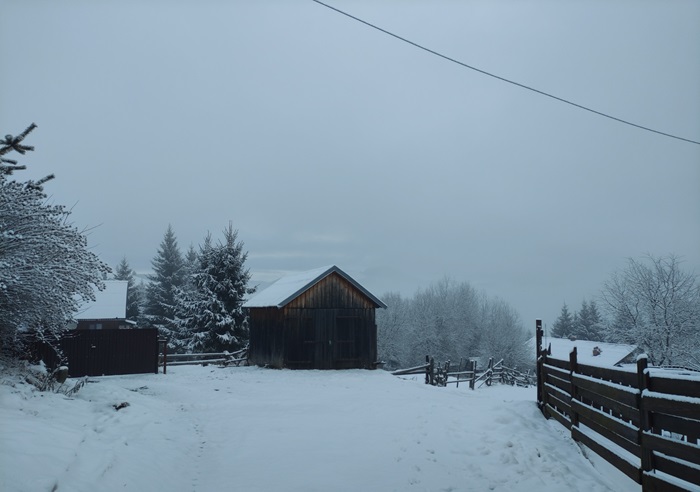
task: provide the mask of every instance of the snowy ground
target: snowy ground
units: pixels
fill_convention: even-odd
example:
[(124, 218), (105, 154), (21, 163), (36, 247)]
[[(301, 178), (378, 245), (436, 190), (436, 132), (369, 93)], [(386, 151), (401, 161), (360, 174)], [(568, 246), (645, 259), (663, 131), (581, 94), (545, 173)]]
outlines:
[[(559, 423), (545, 420), (535, 406), (535, 390), (496, 385), (471, 391), (466, 386), (439, 388), (423, 385), (419, 378), (405, 380), (381, 371), (301, 371), (183, 366), (168, 368), (168, 375), (137, 375), (94, 378), (71, 399), (58, 394), (38, 393), (26, 384), (14, 384), (6, 374), (0, 385), (0, 491), (154, 491), (445, 491), (640, 491), (640, 487), (591, 453), (570, 440)], [(129, 406), (116, 412), (113, 405), (128, 402)]]

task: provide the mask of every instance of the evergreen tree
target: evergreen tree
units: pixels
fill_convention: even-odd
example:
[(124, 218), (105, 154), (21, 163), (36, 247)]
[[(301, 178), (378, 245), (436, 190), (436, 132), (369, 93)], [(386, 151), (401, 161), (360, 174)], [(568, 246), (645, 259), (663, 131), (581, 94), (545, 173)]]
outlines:
[(565, 302), (562, 307), (560, 315), (554, 323), (552, 329), (552, 336), (556, 338), (566, 338), (573, 334), (574, 334), (574, 319), (568, 309), (568, 307)]
[(151, 326), (158, 328), (160, 335), (170, 339), (176, 329), (175, 315), (176, 303), (176, 291), (183, 283), (183, 258), (177, 243), (176, 235), (169, 224), (157, 254), (151, 262), (155, 273), (149, 276), (150, 282), (146, 289), (145, 318)]
[(135, 282), (135, 273), (130, 267), (126, 257), (123, 257), (121, 261), (115, 270), (114, 279), (128, 282), (127, 293), (126, 318), (133, 321), (137, 321), (140, 315), (140, 298), (138, 288)]
[(190, 290), (194, 288), (194, 275), (199, 271), (199, 256), (196, 250), (192, 244), (190, 244), (189, 248), (184, 258), (183, 269), (183, 278), (182, 289), (186, 290)]
[(241, 307), (246, 295), (255, 291), (247, 286), (250, 279), (250, 273), (244, 266), (247, 255), (243, 250), (243, 243), (237, 240), (237, 233), (230, 224), (224, 232), (224, 240), (214, 247), (209, 234), (200, 248), (199, 256), (199, 270), (193, 275), (194, 289), (188, 293), (182, 289), (178, 311), (179, 339), (185, 351), (208, 352), (234, 351), (244, 347), (248, 340), (248, 328), (245, 315)]
[(578, 339), (593, 341), (601, 341), (603, 336), (603, 329), (600, 314), (594, 301), (587, 302), (584, 298), (581, 309), (575, 316), (574, 327), (574, 333)]
[(35, 149), (22, 143), (24, 138), (37, 127), (33, 124), (18, 136), (8, 135), (0, 141), (0, 348), (15, 355), (21, 355), (22, 339), (27, 337), (51, 342), (58, 339), (83, 301), (95, 299), (93, 287), (104, 288), (102, 277), (111, 270), (93, 253), (88, 250), (86, 236), (66, 221), (71, 212), (61, 205), (49, 205), (42, 186), (54, 177), (48, 176), (38, 181), (19, 182), (10, 178), (14, 172), (25, 169), (15, 161), (2, 157), (14, 151), (22, 154)]

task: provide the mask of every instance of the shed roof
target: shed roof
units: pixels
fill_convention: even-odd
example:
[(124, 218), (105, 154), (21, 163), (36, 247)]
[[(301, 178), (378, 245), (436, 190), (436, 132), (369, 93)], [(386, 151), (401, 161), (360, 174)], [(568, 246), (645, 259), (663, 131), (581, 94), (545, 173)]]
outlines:
[(125, 319), (126, 315), (127, 293), (128, 281), (114, 280), (104, 281), (105, 289), (101, 291), (94, 289), (96, 300), (86, 303), (82, 305), (79, 312), (74, 316), (75, 320), (92, 319)]
[[(543, 340), (543, 345), (545, 349), (551, 344), (551, 356), (557, 359), (568, 360), (573, 347), (577, 347), (577, 361), (582, 364), (606, 367), (612, 367), (619, 363), (638, 348), (634, 345), (601, 342), (597, 341), (577, 340), (571, 340), (567, 338), (561, 338), (545, 337)], [(600, 348), (600, 354), (596, 356), (593, 355), (594, 346)], [(534, 351), (535, 338), (531, 338), (531, 344)]]
[(243, 307), (250, 308), (275, 307), (281, 308), (331, 274), (336, 273), (349, 282), (366, 296), (378, 307), (386, 308), (387, 307), (382, 301), (372, 294), (346, 273), (336, 266), (333, 265), (288, 275), (279, 279), (243, 304)]

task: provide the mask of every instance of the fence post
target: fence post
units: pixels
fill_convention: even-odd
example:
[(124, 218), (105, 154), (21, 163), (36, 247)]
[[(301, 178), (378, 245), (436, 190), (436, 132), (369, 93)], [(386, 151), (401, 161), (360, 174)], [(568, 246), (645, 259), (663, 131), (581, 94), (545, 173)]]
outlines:
[(637, 363), (637, 371), (639, 391), (638, 400), (638, 407), (640, 415), (639, 439), (641, 463), (641, 481), (644, 491), (644, 472), (650, 472), (653, 468), (653, 450), (646, 445), (646, 440), (644, 437), (644, 433), (651, 430), (651, 417), (650, 412), (646, 410), (644, 391), (649, 388), (649, 375), (647, 370), (648, 362), (646, 354), (638, 356)]
[(574, 401), (578, 400), (578, 394), (577, 387), (574, 380), (574, 375), (578, 372), (577, 353), (577, 348), (574, 346), (570, 354), (570, 384), (571, 382), (570, 390), (570, 420), (572, 435), (573, 439), (573, 431), (574, 427), (578, 427), (579, 421), (579, 415), (574, 409)]
[(426, 357), (426, 367), (425, 372), (426, 370), (425, 380), (425, 384), (430, 384), (430, 358), (427, 354)]
[(477, 361), (475, 360), (470, 360), (470, 370), (472, 374), (469, 384), (470, 389), (473, 390), (475, 389), (476, 373), (476, 369)]
[[(462, 369), (462, 366), (463, 358), (460, 358), (460, 360), (457, 372), (460, 373), (461, 373)], [(461, 376), (461, 374), (458, 374), (457, 376), (456, 389), (457, 387), (458, 389)]]
[(488, 367), (487, 372), (488, 370), (488, 375), (486, 379), (486, 384), (487, 386), (491, 386), (492, 382), (493, 370), (493, 358), (489, 358)]
[(542, 323), (542, 319), (536, 319), (536, 349), (537, 393), (537, 405), (544, 414), (544, 392), (543, 369), (544, 361), (542, 351), (542, 342), (543, 336)]

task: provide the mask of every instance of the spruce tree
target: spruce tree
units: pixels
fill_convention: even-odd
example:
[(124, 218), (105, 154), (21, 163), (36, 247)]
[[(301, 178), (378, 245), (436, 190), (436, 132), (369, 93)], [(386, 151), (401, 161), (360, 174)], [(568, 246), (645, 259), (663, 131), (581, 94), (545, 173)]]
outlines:
[(566, 338), (573, 334), (574, 334), (574, 319), (568, 309), (568, 307), (565, 302), (562, 307), (560, 315), (554, 323), (552, 329), (552, 336), (556, 338)]
[(170, 339), (176, 329), (175, 315), (176, 303), (176, 291), (183, 283), (183, 258), (177, 243), (176, 235), (169, 224), (158, 251), (152, 262), (154, 273), (148, 277), (150, 281), (146, 289), (145, 318), (151, 326), (158, 328), (160, 335)]
[(247, 255), (243, 250), (243, 243), (237, 240), (237, 233), (230, 224), (224, 232), (224, 240), (216, 245), (212, 245), (211, 234), (206, 237), (198, 255), (199, 270), (193, 275), (194, 289), (188, 293), (183, 291), (178, 313), (180, 340), (185, 351), (208, 352), (234, 351), (246, 346), (248, 339), (248, 327), (242, 304), (246, 296), (255, 290), (247, 287), (251, 275), (244, 265)]
[(603, 336), (600, 314), (594, 301), (589, 302), (583, 299), (581, 309), (575, 316), (574, 325), (574, 333), (578, 339), (593, 341), (601, 341)]
[(136, 322), (140, 315), (140, 294), (137, 286), (135, 282), (135, 273), (130, 267), (126, 257), (123, 257), (121, 261), (115, 270), (114, 280), (128, 281), (127, 294), (126, 318)]

